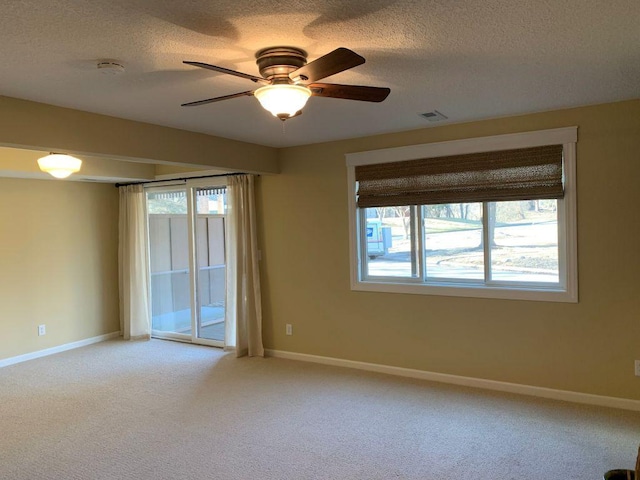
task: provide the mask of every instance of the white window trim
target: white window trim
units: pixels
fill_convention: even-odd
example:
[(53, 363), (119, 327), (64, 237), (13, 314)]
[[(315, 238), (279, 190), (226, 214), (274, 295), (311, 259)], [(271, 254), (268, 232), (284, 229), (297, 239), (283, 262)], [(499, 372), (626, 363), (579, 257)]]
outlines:
[[(576, 169), (577, 126), (561, 128), (442, 142), (346, 154), (348, 205), (351, 290), (359, 291), (399, 293), (541, 301), (578, 303)], [(564, 166), (564, 198), (558, 201), (558, 228), (563, 230), (560, 237), (565, 240), (558, 245), (560, 256), (564, 255), (566, 272), (564, 288), (555, 290), (521, 285), (493, 287), (484, 285), (470, 285), (461, 283), (457, 286), (416, 284), (387, 278), (363, 281), (360, 277), (360, 229), (357, 222), (355, 166), (474, 153), (514, 149), (563, 144)]]

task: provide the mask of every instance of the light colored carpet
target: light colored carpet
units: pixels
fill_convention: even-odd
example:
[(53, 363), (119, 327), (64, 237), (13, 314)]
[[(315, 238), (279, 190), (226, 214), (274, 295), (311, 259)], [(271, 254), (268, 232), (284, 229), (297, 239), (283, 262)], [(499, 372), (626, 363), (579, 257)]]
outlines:
[(640, 414), (636, 413), (483, 391), (332, 367), (277, 359), (235, 358), (217, 349), (157, 340), (146, 342), (111, 341), (0, 369), (0, 478), (9, 480), (70, 479), (211, 479), (266, 480), (435, 479), (583, 479), (601, 479), (605, 470), (633, 467), (640, 437)]

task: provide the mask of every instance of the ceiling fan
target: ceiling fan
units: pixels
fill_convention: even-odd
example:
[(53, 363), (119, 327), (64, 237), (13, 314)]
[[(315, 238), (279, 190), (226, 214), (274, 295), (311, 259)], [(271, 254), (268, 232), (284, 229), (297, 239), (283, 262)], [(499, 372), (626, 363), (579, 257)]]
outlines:
[(353, 85), (345, 85), (316, 82), (322, 79), (365, 63), (365, 58), (346, 48), (339, 48), (307, 64), (307, 53), (299, 48), (287, 46), (264, 48), (256, 53), (256, 61), (261, 77), (256, 76), (201, 62), (186, 61), (182, 63), (244, 78), (263, 85), (257, 89), (181, 104), (188, 107), (207, 104), (244, 96), (255, 96), (264, 108), (283, 121), (301, 114), (301, 110), (310, 96), (337, 98), (371, 102), (380, 102), (386, 99), (390, 92), (389, 88)]

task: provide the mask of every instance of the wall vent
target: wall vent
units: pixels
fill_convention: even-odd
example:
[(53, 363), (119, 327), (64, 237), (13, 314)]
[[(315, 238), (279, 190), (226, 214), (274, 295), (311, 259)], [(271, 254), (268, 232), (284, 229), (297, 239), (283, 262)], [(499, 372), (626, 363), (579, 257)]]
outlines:
[(442, 121), (448, 119), (448, 117), (441, 113), (436, 110), (432, 110), (434, 111), (418, 114), (427, 120), (427, 121), (432, 122), (437, 122)]

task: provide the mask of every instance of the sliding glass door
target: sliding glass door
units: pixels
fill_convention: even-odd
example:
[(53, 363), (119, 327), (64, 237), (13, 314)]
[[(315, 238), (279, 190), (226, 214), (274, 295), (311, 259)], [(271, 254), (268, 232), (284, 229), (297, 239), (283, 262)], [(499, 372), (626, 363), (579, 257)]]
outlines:
[(150, 274), (152, 298), (152, 327), (153, 333), (160, 336), (170, 334), (190, 336), (191, 330), (191, 305), (188, 219), (187, 195), (185, 189), (159, 189), (147, 192), (147, 201), (150, 265)]
[(151, 291), (152, 335), (158, 337), (220, 346), (224, 345), (226, 281), (225, 228), (226, 190), (224, 186), (198, 186), (187, 183), (184, 187), (155, 187), (147, 189), (147, 210), (148, 214)]
[(225, 239), (225, 222), (224, 207), (225, 193), (224, 189), (209, 188), (196, 188), (195, 193), (196, 203), (195, 207), (196, 213), (195, 232), (196, 244), (196, 255), (198, 268), (197, 283), (197, 296), (198, 302), (197, 329), (198, 337), (215, 341), (224, 342), (226, 282)]

